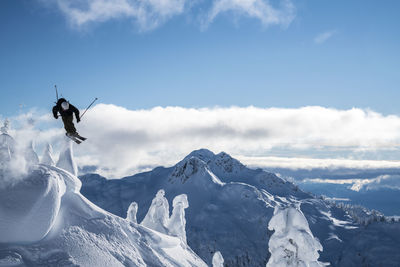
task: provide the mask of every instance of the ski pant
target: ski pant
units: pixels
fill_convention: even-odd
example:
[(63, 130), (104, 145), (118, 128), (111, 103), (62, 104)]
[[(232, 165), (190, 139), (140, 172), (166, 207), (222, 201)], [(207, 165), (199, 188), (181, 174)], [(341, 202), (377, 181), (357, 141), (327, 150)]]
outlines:
[(68, 134), (69, 133), (74, 134), (76, 133), (76, 129), (73, 122), (73, 115), (69, 116), (62, 116), (63, 124), (64, 122), (64, 127)]

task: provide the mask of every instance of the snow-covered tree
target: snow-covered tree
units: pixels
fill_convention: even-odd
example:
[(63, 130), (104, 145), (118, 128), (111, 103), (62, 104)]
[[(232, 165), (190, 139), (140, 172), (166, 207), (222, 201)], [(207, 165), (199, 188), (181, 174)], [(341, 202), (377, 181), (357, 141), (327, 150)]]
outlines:
[(8, 134), (9, 126), (9, 121), (6, 119), (4, 122), (3, 126), (0, 128), (0, 132), (3, 134)]
[(4, 123), (4, 125), (0, 128), (1, 132), (0, 137), (0, 150), (4, 152), (5, 150), (7, 155), (9, 153), (10, 158), (11, 157), (15, 154), (16, 148), (16, 143), (14, 139), (8, 134), (9, 126), (9, 122), (7, 119)]
[(185, 225), (186, 227), (185, 210), (185, 209), (189, 207), (189, 205), (186, 194), (182, 194), (177, 196), (173, 199), (173, 209), (171, 217), (168, 222), (168, 226), (167, 226), (170, 234), (176, 236), (180, 237), (185, 244), (187, 244)]
[(323, 249), (320, 243), (313, 235), (310, 229), (307, 221), (304, 215), (298, 206), (291, 206), (284, 208), (277, 206), (274, 211), (274, 215), (269, 222), (268, 229), (275, 231), (269, 241), (269, 249), (271, 256), (267, 264), (267, 267), (294, 267), (323, 266), (326, 265), (318, 261), (319, 255), (318, 251), (322, 251)]
[(11, 154), (8, 146), (0, 146), (0, 164), (4, 165), (11, 160)]
[(127, 220), (134, 223), (137, 223), (137, 217), (136, 217), (138, 209), (138, 204), (136, 202), (132, 202), (129, 207), (127, 213)]
[(52, 166), (55, 166), (55, 162), (53, 158), (53, 150), (51, 145), (49, 144), (48, 143), (44, 151), (42, 158), (41, 163), (44, 164)]
[(222, 254), (218, 251), (216, 251), (213, 256), (212, 261), (212, 266), (215, 267), (223, 267), (224, 261)]
[(29, 166), (34, 165), (39, 163), (39, 158), (34, 148), (34, 146), (33, 141), (31, 141), (28, 146), (25, 150), (25, 159), (27, 163)]
[(169, 205), (167, 200), (164, 196), (166, 192), (162, 189), (157, 192), (156, 197), (152, 201), (151, 205), (148, 212), (145, 217), (141, 223), (144, 226), (162, 233), (168, 234), (168, 230), (167, 226), (169, 218)]
[(77, 166), (74, 159), (73, 155), (73, 151), (72, 142), (69, 138), (64, 145), (64, 149), (60, 154), (59, 159), (56, 166), (67, 171), (76, 176), (78, 171), (77, 170)]
[(383, 221), (387, 221), (386, 220), (383, 214), (378, 211), (374, 210), (370, 210), (360, 205), (354, 205), (350, 204), (338, 203), (336, 206), (344, 210), (349, 215), (350, 215), (353, 220), (358, 223), (363, 225), (367, 225), (373, 222)]
[[(8, 134), (9, 124), (8, 120), (6, 120), (0, 130), (1, 130), (0, 139), (0, 178), (5, 176), (8, 171), (9, 173), (11, 165), (10, 164), (12, 159), (15, 158), (16, 144), (15, 140)], [(21, 170), (25, 168), (25, 164), (23, 161), (23, 164), (18, 164), (17, 168)]]

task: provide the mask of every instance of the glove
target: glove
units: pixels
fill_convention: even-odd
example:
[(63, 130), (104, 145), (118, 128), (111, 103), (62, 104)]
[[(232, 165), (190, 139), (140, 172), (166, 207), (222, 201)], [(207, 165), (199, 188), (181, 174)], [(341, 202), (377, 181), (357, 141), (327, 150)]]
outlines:
[(54, 115), (54, 118), (57, 119), (58, 119), (58, 115)]
[(81, 121), (80, 118), (77, 118), (77, 123), (79, 123)]

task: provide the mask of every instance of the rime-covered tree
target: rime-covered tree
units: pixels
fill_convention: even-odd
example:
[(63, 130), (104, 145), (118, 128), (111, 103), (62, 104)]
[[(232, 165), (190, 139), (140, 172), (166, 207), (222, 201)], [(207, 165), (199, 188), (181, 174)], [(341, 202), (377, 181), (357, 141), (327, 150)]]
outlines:
[(138, 204), (136, 202), (132, 202), (129, 207), (127, 213), (127, 220), (134, 223), (137, 223), (137, 217), (136, 217), (138, 209)]
[(271, 256), (267, 264), (267, 267), (310, 267), (324, 266), (324, 264), (318, 261), (319, 255), (318, 251), (322, 251), (322, 246), (318, 240), (313, 235), (309, 227), (308, 222), (298, 206), (290, 206), (284, 208), (277, 206), (274, 211), (274, 215), (269, 222), (268, 229), (275, 231), (269, 241), (269, 249)]
[(152, 201), (151, 205), (148, 212), (145, 217), (141, 223), (144, 226), (162, 233), (169, 233), (167, 226), (169, 218), (169, 205), (167, 200), (164, 196), (166, 192), (162, 189), (157, 192), (156, 197)]
[(182, 194), (177, 196), (173, 199), (173, 209), (172, 214), (168, 222), (168, 229), (170, 234), (176, 236), (180, 237), (182, 241), (186, 244), (187, 244), (186, 233), (185, 226), (186, 228), (185, 209), (189, 207), (189, 205), (186, 194)]
[(224, 263), (224, 260), (222, 254), (218, 251), (216, 251), (213, 256), (212, 261), (212, 266), (215, 267), (223, 267)]

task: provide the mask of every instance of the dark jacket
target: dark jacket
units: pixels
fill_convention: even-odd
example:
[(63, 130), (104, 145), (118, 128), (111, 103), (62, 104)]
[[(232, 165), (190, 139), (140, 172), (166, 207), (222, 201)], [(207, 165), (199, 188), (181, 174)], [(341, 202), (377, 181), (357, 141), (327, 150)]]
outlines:
[(74, 113), (78, 122), (80, 119), (79, 110), (74, 106), (71, 104), (69, 104), (69, 109), (67, 110), (63, 110), (61, 106), (62, 103), (67, 101), (63, 98), (61, 98), (57, 101), (56, 106), (54, 106), (52, 110), (54, 118), (58, 119), (58, 113), (57, 115), (58, 111), (62, 117), (68, 117), (73, 115)]

